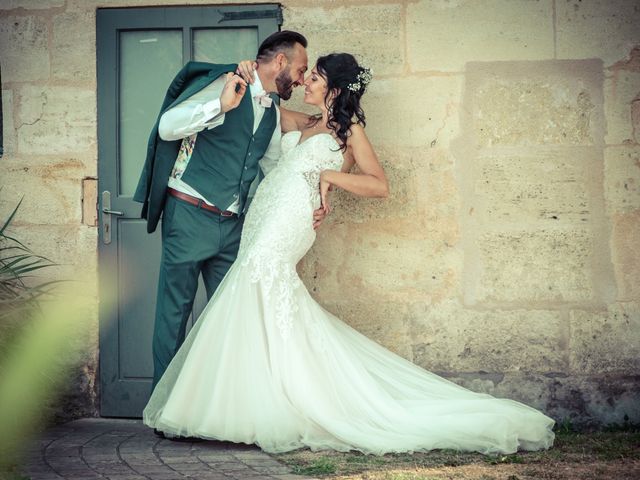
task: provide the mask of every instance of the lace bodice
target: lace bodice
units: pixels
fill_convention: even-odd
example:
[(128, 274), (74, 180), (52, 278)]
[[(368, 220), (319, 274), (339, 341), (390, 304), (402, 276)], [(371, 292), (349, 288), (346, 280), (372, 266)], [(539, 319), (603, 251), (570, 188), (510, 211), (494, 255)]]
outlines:
[(253, 282), (259, 281), (278, 298), (279, 312), (277, 320), (283, 336), (287, 335), (291, 310), (295, 307), (290, 302), (292, 290), (301, 284), (295, 269), (297, 263), (311, 247), (315, 239), (315, 232), (313, 228), (313, 211), (320, 207), (319, 180), (321, 171), (329, 169), (339, 170), (343, 162), (342, 154), (336, 141), (329, 133), (316, 134), (299, 143), (302, 132), (294, 131), (282, 135), (282, 156), (277, 165), (261, 183), (246, 215), (238, 257), (243, 266), (250, 268)]

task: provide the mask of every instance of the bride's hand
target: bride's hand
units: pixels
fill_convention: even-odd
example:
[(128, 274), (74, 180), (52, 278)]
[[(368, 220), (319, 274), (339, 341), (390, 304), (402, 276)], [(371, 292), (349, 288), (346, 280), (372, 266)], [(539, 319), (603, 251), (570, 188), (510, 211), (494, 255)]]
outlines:
[(330, 214), (331, 209), (328, 198), (328, 193), (331, 189), (331, 183), (328, 181), (326, 171), (322, 171), (320, 177), (320, 192), (322, 209), (324, 210), (325, 214)]
[(240, 75), (248, 84), (253, 84), (255, 80), (255, 71), (257, 68), (257, 63), (252, 60), (244, 60), (239, 62), (238, 66), (236, 70), (236, 74)]

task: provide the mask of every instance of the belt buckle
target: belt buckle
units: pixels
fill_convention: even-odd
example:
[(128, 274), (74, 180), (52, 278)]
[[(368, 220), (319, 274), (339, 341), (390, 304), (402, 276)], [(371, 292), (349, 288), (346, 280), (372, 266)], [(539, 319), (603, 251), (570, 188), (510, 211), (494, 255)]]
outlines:
[(232, 217), (234, 214), (234, 212), (224, 210), (226, 211), (220, 211), (220, 216), (225, 217)]

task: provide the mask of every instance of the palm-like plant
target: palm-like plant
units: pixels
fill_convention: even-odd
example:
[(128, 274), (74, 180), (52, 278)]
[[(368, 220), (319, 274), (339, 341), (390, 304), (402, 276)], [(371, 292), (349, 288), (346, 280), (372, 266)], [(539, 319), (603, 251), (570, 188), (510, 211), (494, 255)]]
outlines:
[(21, 204), (21, 200), (0, 228), (0, 324), (9, 317), (21, 316), (27, 313), (30, 309), (37, 308), (39, 298), (49, 293), (51, 286), (58, 281), (46, 281), (33, 284), (30, 280), (38, 270), (56, 265), (43, 256), (37, 255), (17, 239), (7, 234), (7, 229), (13, 220)]

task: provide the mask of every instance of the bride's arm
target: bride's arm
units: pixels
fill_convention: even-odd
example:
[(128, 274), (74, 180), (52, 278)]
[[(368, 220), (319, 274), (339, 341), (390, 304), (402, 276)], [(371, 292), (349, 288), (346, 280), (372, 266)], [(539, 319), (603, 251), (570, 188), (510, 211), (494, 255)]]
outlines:
[(281, 128), (282, 132), (286, 132), (294, 130), (302, 131), (308, 125), (309, 121), (310, 115), (301, 112), (289, 110), (281, 106), (279, 108), (281, 115)]
[[(327, 212), (329, 208), (327, 198), (327, 193), (331, 184), (360, 196), (385, 198), (389, 195), (388, 183), (383, 169), (366, 135), (363, 127), (356, 124), (351, 127), (351, 134), (347, 140), (348, 155), (346, 163), (340, 172), (333, 170), (324, 170), (321, 174), (320, 181), (322, 204)], [(349, 162), (355, 162), (359, 169), (359, 173), (348, 173), (344, 170), (350, 169), (353, 164)]]

